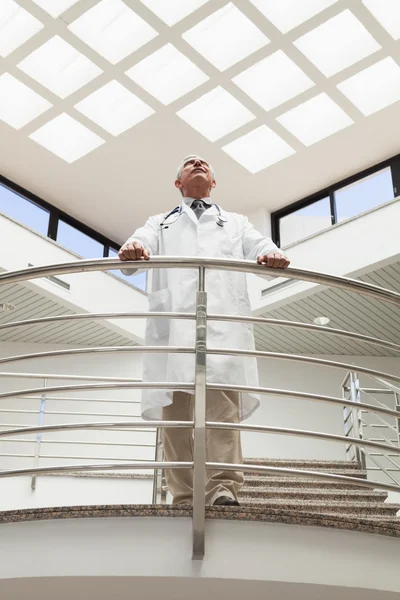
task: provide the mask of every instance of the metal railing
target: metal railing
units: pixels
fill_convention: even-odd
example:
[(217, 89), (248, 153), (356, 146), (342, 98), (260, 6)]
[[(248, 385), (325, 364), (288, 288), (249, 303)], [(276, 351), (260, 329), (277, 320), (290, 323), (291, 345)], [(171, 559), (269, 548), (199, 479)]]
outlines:
[[(342, 391), (343, 397), (351, 399), (356, 405), (349, 410), (348, 407), (344, 407), (344, 422), (346, 435), (372, 442), (382, 443), (382, 448), (357, 447), (352, 444), (347, 445), (346, 452), (349, 459), (357, 460), (366, 472), (378, 471), (384, 475), (384, 480), (391, 481), (400, 486), (400, 387), (392, 384), (386, 380), (372, 376), (364, 377), (365, 383), (361, 383), (359, 373), (352, 371), (347, 374), (342, 384)], [(376, 408), (388, 408), (398, 413), (398, 418), (390, 413), (378, 413)], [(372, 408), (366, 409), (361, 407), (361, 398), (369, 401)], [(367, 379), (372, 379), (373, 383), (382, 386), (372, 388), (367, 386)], [(385, 399), (385, 401), (379, 400), (377, 396)]]
[[(28, 475), (36, 476), (47, 473), (67, 473), (83, 471), (98, 471), (152, 469), (156, 473), (162, 469), (193, 469), (194, 477), (193, 502), (193, 559), (201, 559), (205, 554), (205, 487), (206, 469), (218, 469), (256, 473), (290, 475), (320, 479), (324, 481), (345, 482), (350, 485), (400, 492), (400, 485), (373, 481), (335, 474), (281, 467), (206, 462), (206, 428), (270, 433), (336, 442), (357, 449), (352, 459), (360, 460), (366, 449), (392, 451), (392, 444), (363, 439), (357, 419), (353, 420), (353, 429), (343, 436), (297, 429), (206, 421), (206, 390), (228, 390), (311, 400), (343, 406), (359, 417), (359, 410), (369, 410), (380, 416), (389, 416), (399, 422), (399, 410), (375, 404), (371, 405), (354, 396), (354, 384), (350, 396), (334, 397), (282, 389), (221, 384), (206, 384), (206, 365), (207, 355), (249, 356), (299, 362), (359, 373), (386, 381), (400, 383), (400, 376), (346, 363), (283, 353), (207, 347), (206, 333), (208, 320), (242, 321), (284, 327), (292, 327), (354, 339), (394, 351), (400, 351), (400, 345), (385, 340), (347, 331), (288, 321), (231, 315), (207, 314), (207, 293), (205, 289), (205, 269), (241, 271), (258, 275), (269, 274), (336, 287), (365, 295), (400, 306), (400, 293), (352, 279), (298, 269), (282, 269), (268, 268), (249, 261), (192, 257), (155, 257), (142, 264), (143, 268), (190, 268), (198, 270), (198, 287), (195, 313), (133, 312), (65, 315), (32, 319), (0, 325), (0, 330), (41, 323), (90, 319), (144, 318), (196, 319), (196, 338), (194, 347), (148, 346), (83, 348), (32, 353), (0, 358), (0, 364), (5, 364), (50, 357), (97, 353), (129, 352), (136, 353), (195, 353), (195, 381), (191, 383), (167, 382), (146, 382), (125, 378), (102, 381), (95, 376), (96, 382), (49, 386), (48, 381), (41, 387), (0, 393), (0, 401), (11, 398), (92, 390), (141, 389), (181, 389), (194, 391), (195, 397), (194, 421), (138, 421), (75, 423), (21, 427), (0, 431), (0, 439), (12, 436), (47, 432), (134, 427), (138, 429), (190, 428), (194, 430), (194, 462), (164, 462), (160, 460), (159, 443), (154, 461), (130, 461), (126, 463), (86, 464), (39, 467), (35, 462), (32, 468), (0, 470), (0, 478)], [(0, 285), (20, 282), (51, 275), (116, 269), (121, 267), (121, 261), (114, 259), (98, 259), (32, 268), (0, 274)], [(123, 268), (137, 268), (137, 261), (126, 261)], [(38, 378), (49, 379), (47, 375), (37, 374)]]

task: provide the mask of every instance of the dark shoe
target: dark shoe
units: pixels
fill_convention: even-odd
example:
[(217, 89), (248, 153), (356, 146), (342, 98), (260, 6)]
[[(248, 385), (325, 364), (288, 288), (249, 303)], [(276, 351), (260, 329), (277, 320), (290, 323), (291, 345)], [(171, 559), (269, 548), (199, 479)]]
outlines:
[(213, 506), (219, 505), (226, 506), (240, 506), (239, 502), (227, 496), (220, 496), (214, 501)]

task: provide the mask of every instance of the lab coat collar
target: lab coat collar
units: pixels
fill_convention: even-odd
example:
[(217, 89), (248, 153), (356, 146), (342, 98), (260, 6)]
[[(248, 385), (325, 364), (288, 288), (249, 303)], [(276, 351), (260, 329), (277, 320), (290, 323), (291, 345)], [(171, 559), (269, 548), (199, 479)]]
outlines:
[[(182, 201), (182, 212), (185, 212), (192, 221), (196, 226), (196, 228), (198, 224), (198, 220), (196, 215), (192, 209), (191, 210), (191, 205), (194, 200), (194, 198), (186, 197), (184, 197)], [(211, 211), (216, 210), (215, 208), (212, 204), (211, 198), (210, 197), (206, 197), (201, 199), (206, 203), (212, 205), (207, 211), (207, 212)]]

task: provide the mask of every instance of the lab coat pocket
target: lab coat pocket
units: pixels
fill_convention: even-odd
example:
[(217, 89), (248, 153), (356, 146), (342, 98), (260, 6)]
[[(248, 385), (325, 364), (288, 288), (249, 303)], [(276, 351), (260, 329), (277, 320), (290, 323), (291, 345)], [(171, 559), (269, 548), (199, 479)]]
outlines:
[(229, 258), (243, 259), (243, 249), (242, 238), (240, 234), (235, 232), (232, 232), (224, 228), (221, 232), (221, 252), (222, 256)]
[[(157, 317), (157, 318), (148, 318), (146, 329), (146, 343), (149, 345), (159, 345), (168, 344), (170, 327), (170, 319)], [(165, 288), (151, 293), (148, 298), (150, 312), (171, 312), (171, 293), (169, 288)]]

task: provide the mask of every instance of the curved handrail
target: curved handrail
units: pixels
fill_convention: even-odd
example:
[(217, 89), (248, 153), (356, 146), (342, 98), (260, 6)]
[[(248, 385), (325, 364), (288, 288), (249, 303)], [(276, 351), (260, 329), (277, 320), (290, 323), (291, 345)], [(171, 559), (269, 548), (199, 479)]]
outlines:
[[(51, 432), (58, 431), (70, 431), (90, 429), (99, 430), (112, 427), (122, 429), (135, 427), (147, 429), (162, 428), (187, 429), (193, 429), (194, 425), (194, 421), (126, 421), (124, 422), (101, 422), (79, 423), (71, 423), (59, 425), (31, 426), (20, 428), (0, 431), (0, 438), (12, 437), (26, 434)], [(247, 432), (264, 433), (268, 433), (328, 440), (337, 443), (353, 444), (362, 447), (369, 447), (374, 449), (387, 450), (391, 452), (397, 449), (395, 446), (379, 442), (375, 442), (339, 435), (292, 428), (287, 428), (236, 423), (218, 422), (211, 422), (207, 421), (205, 425), (211, 429), (235, 430)]]
[(0, 274), (0, 283), (15, 283), (37, 278), (58, 275), (85, 272), (125, 268), (140, 269), (165, 268), (177, 268), (186, 269), (204, 267), (209, 269), (237, 271), (259, 275), (267, 274), (341, 288), (367, 295), (396, 304), (400, 306), (400, 293), (357, 280), (329, 274), (300, 269), (289, 268), (285, 269), (267, 267), (248, 260), (240, 260), (205, 257), (159, 256), (153, 256), (149, 260), (133, 261), (122, 261), (110, 258), (81, 260), (77, 262), (70, 262), (12, 271)]
[[(207, 320), (214, 321), (243, 322), (301, 329), (358, 340), (370, 344), (386, 348), (400, 352), (400, 344), (349, 331), (307, 323), (277, 319), (273, 319), (261, 317), (244, 316), (216, 314), (207, 314)], [(22, 326), (27, 326), (52, 322), (82, 320), (115, 319), (140, 318), (154, 318), (171, 319), (194, 320), (196, 315), (192, 313), (166, 312), (147, 311), (145, 312), (125, 312), (117, 313), (113, 312), (105, 313), (80, 313), (69, 315), (60, 315), (8, 322), (0, 325), (0, 331), (6, 329)]]
[[(191, 383), (169, 382), (133, 382), (131, 383), (106, 383), (74, 385), (33, 388), (0, 393), (0, 401), (9, 398), (29, 395), (55, 392), (76, 391), (90, 391), (98, 389), (104, 390), (111, 389), (174, 389), (194, 390), (195, 384)], [(228, 384), (214, 384), (210, 383), (206, 386), (211, 390), (222, 390), (244, 392), (269, 395), (293, 397), (301, 399), (311, 400), (338, 404), (342, 406), (351, 406), (365, 409), (400, 418), (398, 411), (392, 409), (360, 402), (356, 403), (350, 400), (328, 396), (273, 388), (244, 386)]]

